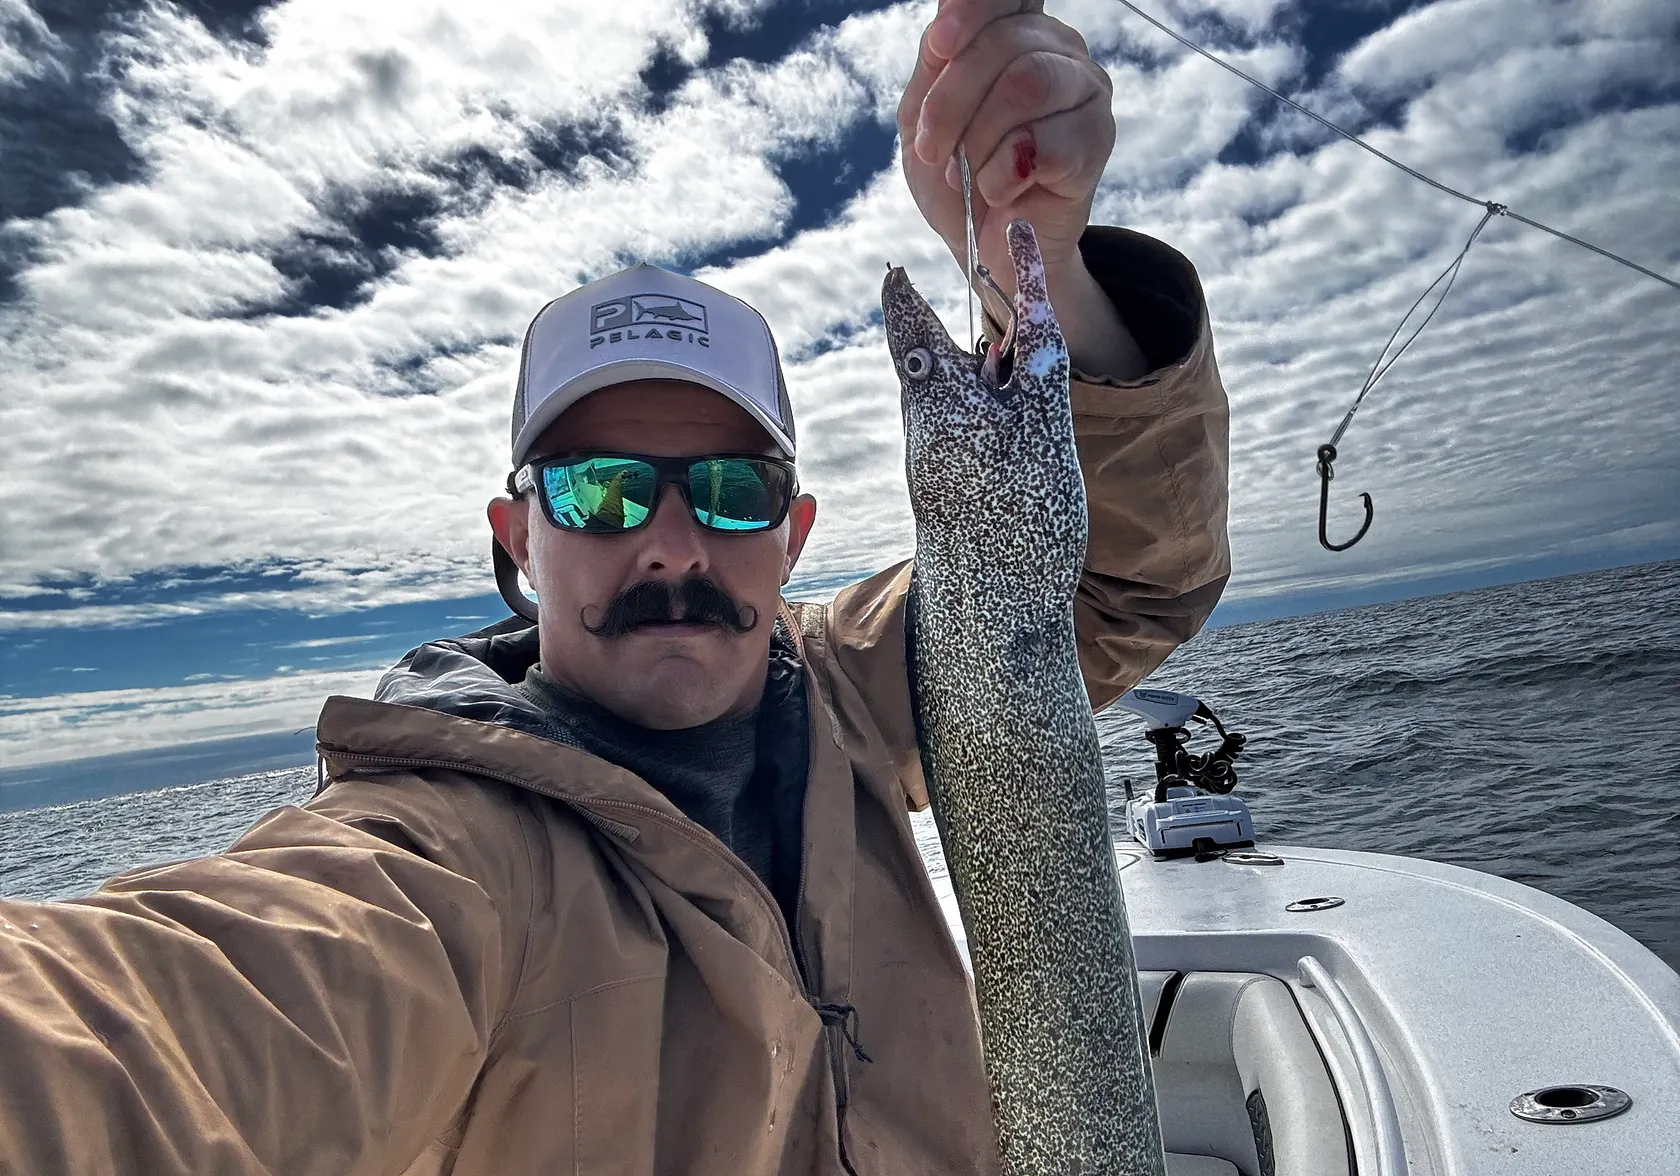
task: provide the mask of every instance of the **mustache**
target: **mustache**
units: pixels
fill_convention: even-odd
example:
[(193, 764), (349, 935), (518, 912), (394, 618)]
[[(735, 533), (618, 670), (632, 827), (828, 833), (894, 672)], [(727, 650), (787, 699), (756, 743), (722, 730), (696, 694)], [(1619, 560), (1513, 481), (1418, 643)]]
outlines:
[(704, 576), (692, 576), (676, 582), (657, 580), (643, 581), (615, 595), (602, 612), (597, 624), (588, 623), (587, 608), (579, 616), (585, 630), (598, 637), (609, 638), (627, 635), (643, 624), (666, 622), (712, 625), (736, 634), (743, 634), (755, 628), (758, 618), (757, 611), (749, 605), (737, 606), (730, 596), (712, 580)]

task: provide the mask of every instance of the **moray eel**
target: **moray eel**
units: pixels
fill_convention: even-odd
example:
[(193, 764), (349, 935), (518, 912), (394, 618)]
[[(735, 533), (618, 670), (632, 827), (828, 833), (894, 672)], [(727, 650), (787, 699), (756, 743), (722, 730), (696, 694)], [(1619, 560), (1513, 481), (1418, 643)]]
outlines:
[(970, 949), (981, 1032), (1003, 1168), (1011, 1176), (1165, 1175), (1164, 1156), (1130, 937), (1109, 830), (1098, 738), (1076, 655), (1072, 605), (1085, 554), (1088, 519), (1072, 424), (1068, 353), (1049, 302), (1040, 252), (1028, 222), (1017, 219), (1006, 233), (1017, 284), (1013, 346), (981, 358), (958, 347), (900, 268), (888, 270), (882, 296), (885, 332), (902, 389), (908, 483), (916, 531), (908, 640), (922, 761)]

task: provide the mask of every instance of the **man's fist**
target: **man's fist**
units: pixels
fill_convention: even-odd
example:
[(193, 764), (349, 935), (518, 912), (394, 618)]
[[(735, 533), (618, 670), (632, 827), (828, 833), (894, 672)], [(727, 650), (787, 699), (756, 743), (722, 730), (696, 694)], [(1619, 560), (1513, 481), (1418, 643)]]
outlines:
[(973, 209), (980, 258), (1007, 292), (1013, 293), (1013, 271), (1008, 263), (1004, 229), (1013, 218), (1026, 217), (1035, 229), (1053, 291), (1084, 269), (1076, 246), (1087, 225), (1096, 186), (1116, 140), (1109, 77), (1092, 59), (1080, 33), (1041, 12), (1042, 0), (941, 0), (936, 17), (923, 33), (916, 68), (896, 112), (905, 174), (918, 208), (965, 267), (967, 250), (961, 184), (955, 157), (959, 144), (966, 147), (973, 178)]

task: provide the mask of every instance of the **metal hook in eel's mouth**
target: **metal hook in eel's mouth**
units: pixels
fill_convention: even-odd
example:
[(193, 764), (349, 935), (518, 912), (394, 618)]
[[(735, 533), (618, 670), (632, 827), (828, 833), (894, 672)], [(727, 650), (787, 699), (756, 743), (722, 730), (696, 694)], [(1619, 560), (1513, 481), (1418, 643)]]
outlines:
[(986, 291), (990, 291), (1005, 309), (1005, 327), (1001, 340), (996, 344), (988, 346), (981, 364), (981, 373), (993, 389), (1001, 391), (1008, 383), (1012, 374), (1017, 321), (1014, 304), (983, 265), (976, 265), (975, 273), (981, 284), (982, 302)]
[[(1008, 381), (1012, 367), (1016, 319), (1013, 300), (1008, 297), (979, 260), (972, 200), (972, 174), (965, 144), (959, 144), (956, 159), (960, 172), (964, 211), (969, 302), (969, 338), (974, 339), (973, 300), (978, 295), (984, 308), (986, 291), (990, 291), (1002, 305), (1004, 312), (999, 320), (1008, 322), (999, 345), (987, 347), (980, 366), (980, 376), (995, 390), (1001, 391)], [(977, 289), (976, 278), (981, 283)]]

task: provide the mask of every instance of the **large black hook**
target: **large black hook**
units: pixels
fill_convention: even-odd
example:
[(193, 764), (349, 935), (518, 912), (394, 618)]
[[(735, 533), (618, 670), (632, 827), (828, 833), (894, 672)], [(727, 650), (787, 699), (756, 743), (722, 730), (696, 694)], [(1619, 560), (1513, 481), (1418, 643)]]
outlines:
[(1374, 515), (1373, 503), (1369, 493), (1361, 492), (1365, 516), (1363, 524), (1355, 535), (1344, 543), (1332, 544), (1327, 535), (1327, 521), (1329, 486), (1334, 476), (1333, 463), (1337, 456), (1337, 448), (1332, 444), (1324, 444), (1317, 451), (1317, 468), (1321, 481), (1321, 493), (1318, 524), (1318, 538), (1322, 546), (1332, 552), (1345, 551), (1359, 542), (1370, 528)]

